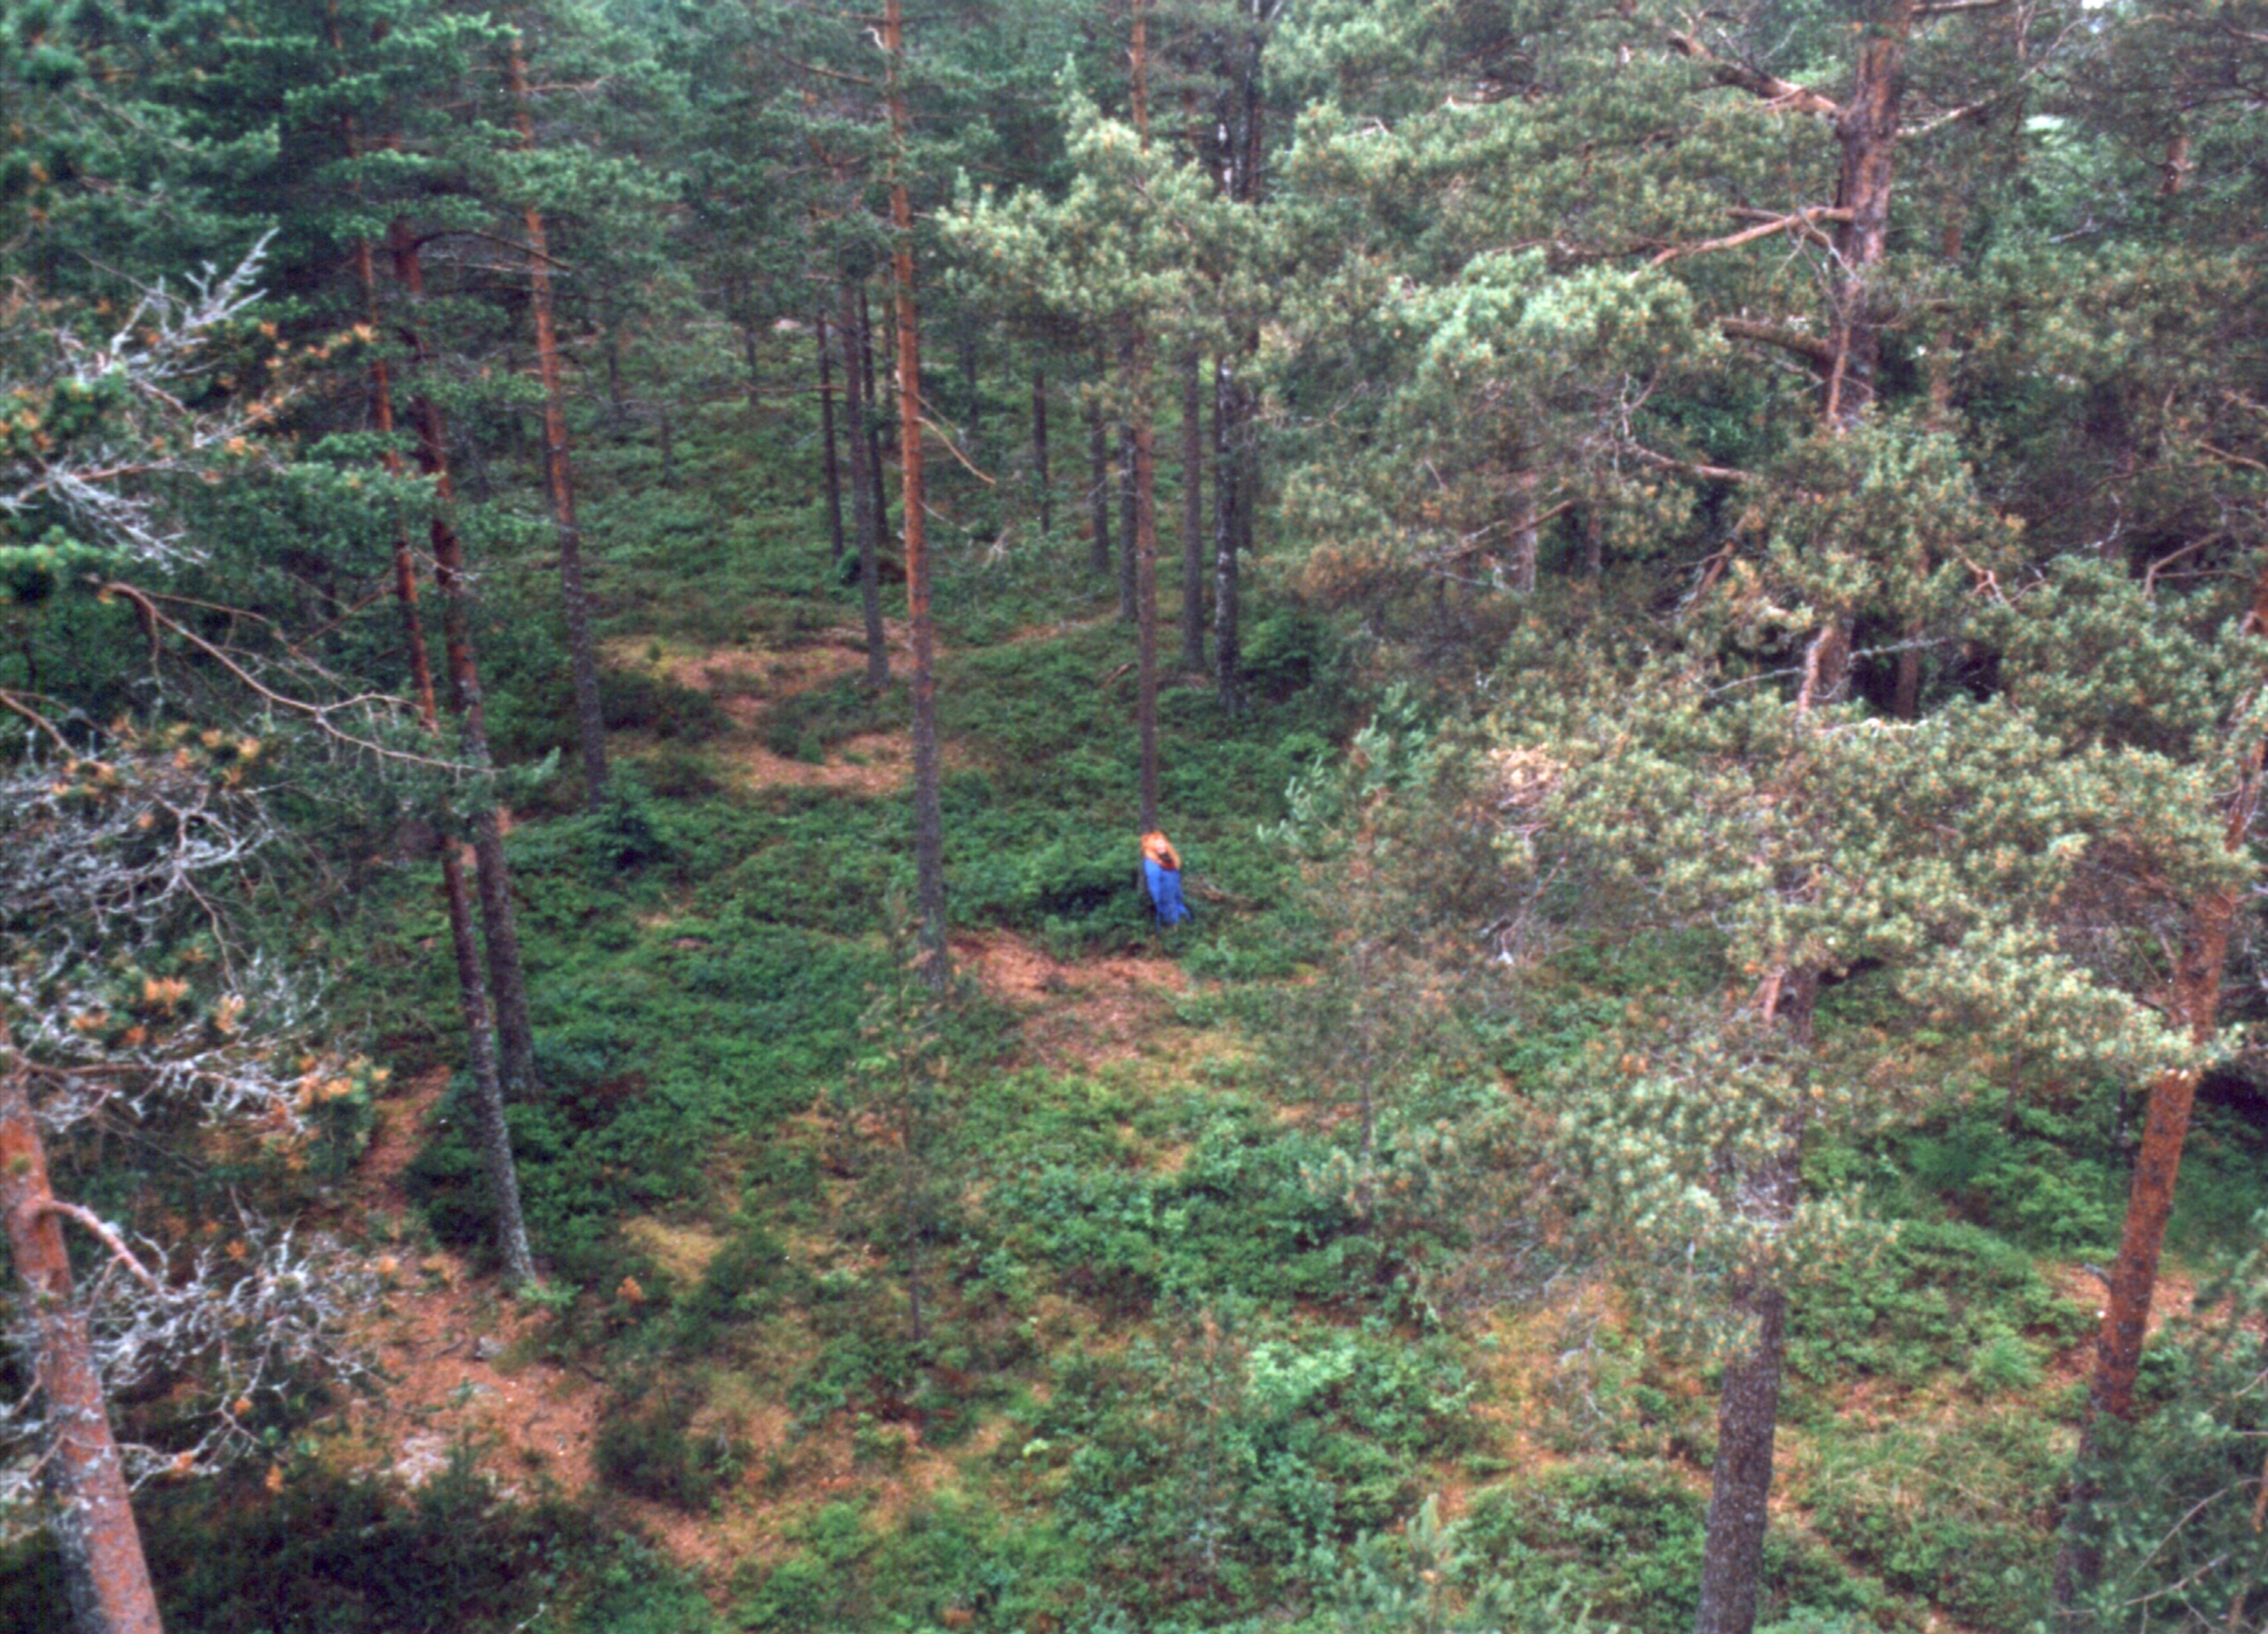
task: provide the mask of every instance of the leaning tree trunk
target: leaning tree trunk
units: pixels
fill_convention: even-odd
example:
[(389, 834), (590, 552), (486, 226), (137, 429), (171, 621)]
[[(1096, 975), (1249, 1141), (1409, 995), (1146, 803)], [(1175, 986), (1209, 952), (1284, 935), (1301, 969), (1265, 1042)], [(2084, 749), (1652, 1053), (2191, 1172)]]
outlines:
[[(485, 706), (471, 640), (468, 586), (461, 545), (451, 519), (453, 497), (444, 416), (431, 396), (420, 391), (410, 400), (420, 470), (434, 483), (436, 504), (429, 526), (429, 539), (441, 595), (449, 705), (459, 720), (465, 752), (482, 784), (482, 807), (472, 822), (476, 879), (487, 947), (489, 976), (499, 1039), (504, 1093), (533, 1097), (537, 1088), (529, 1008), (489, 746), (485, 732)], [(396, 276), (414, 305), (423, 298), (422, 268), (417, 245), (404, 222), (396, 219), (391, 245)], [(412, 355), (422, 365), (427, 362), (422, 330), (413, 323), (407, 331)]]
[(42, 1481), (52, 1506), (50, 1528), (61, 1561), (71, 1623), (79, 1634), (160, 1634), (160, 1619), (109, 1419), (84, 1311), (77, 1299), (28, 1083), (23, 1066), (13, 1063), (0, 1078), (0, 1213), (20, 1292), (18, 1331), (19, 1365), (36, 1393)]
[(888, 60), (887, 97), (893, 140), (890, 196), (894, 239), (892, 261), (895, 294), (901, 462), (909, 629), (913, 650), (912, 705), (917, 896), (920, 921), (921, 974), (927, 985), (941, 990), (950, 983), (951, 968), (946, 936), (939, 759), (935, 718), (933, 633), (931, 618), (929, 564), (925, 547), (918, 343), (913, 282), (912, 216), (905, 173), (909, 127), (902, 85), (903, 49), (902, 0), (886, 0), (883, 43)]
[(867, 375), (859, 356), (865, 349), (864, 297), (846, 283), (842, 288), (843, 324), (841, 333), (845, 352), (844, 380), (850, 432), (847, 441), (850, 457), (853, 519), (858, 557), (867, 662), (866, 684), (871, 691), (879, 692), (888, 683), (888, 655), (880, 595), (880, 541), (883, 516), (877, 501), (873, 469), (878, 460), (869, 423), (873, 412), (866, 394)]
[[(440, 865), (460, 1010), (466, 1024), (468, 1062), (473, 1078), (482, 1160), (497, 1215), (497, 1244), (507, 1282), (531, 1283), (536, 1277), (504, 1119), (503, 1093), (462, 859), (456, 842), (446, 838), (440, 848)], [(438, 737), (438, 714), (430, 654), (419, 611), (416, 570), (406, 527), (397, 519), (394, 556), (395, 596), (401, 614), (419, 719), (429, 733)], [(383, 444), (385, 468), (396, 480), (402, 475), (402, 461), (393, 440), (394, 427), (388, 364), (380, 355), (372, 358), (369, 379), (373, 423)], [(355, 258), (373, 333), (379, 329), (380, 316), (371, 247), (365, 239), (356, 243)]]

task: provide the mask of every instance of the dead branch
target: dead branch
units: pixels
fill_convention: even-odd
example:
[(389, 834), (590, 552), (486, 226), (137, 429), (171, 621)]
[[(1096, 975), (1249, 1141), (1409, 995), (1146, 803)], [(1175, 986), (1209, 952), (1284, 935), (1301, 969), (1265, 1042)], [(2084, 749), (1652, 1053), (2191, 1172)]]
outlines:
[(74, 1221), (99, 1240), (110, 1252), (113, 1259), (153, 1292), (162, 1291), (158, 1279), (144, 1266), (109, 1225), (84, 1206), (50, 1197), (39, 1205), (39, 1211), (56, 1215)]
[(1720, 238), (1665, 248), (1648, 261), (1649, 267), (1658, 267), (1687, 256), (1736, 247), (1786, 231), (1824, 241), (1824, 237), (1812, 224), (1812, 218), (1849, 220), (1852, 211), (1825, 207), (1800, 210), (1793, 213), (1772, 217), (1758, 224)]
[(1720, 59), (1690, 34), (1672, 31), (1665, 36), (1671, 50), (1707, 68), (1715, 83), (1748, 91), (1771, 107), (1797, 111), (1837, 120), (1843, 113), (1839, 105), (1816, 91), (1778, 77), (1747, 64)]

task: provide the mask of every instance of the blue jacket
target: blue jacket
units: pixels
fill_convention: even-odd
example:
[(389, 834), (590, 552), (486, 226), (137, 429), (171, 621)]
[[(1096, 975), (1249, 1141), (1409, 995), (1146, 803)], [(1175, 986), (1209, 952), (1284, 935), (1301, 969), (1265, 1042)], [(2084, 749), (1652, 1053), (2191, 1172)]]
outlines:
[(1167, 868), (1153, 859), (1145, 857), (1143, 865), (1146, 883), (1160, 924), (1169, 926), (1191, 917), (1190, 911), (1182, 895), (1179, 871)]

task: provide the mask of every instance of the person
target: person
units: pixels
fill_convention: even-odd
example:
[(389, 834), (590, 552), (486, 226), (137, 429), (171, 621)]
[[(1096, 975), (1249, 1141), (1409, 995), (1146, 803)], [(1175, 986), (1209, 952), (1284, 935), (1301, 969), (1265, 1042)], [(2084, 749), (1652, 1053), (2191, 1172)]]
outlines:
[(1141, 846), (1145, 880), (1160, 926), (1171, 926), (1192, 916), (1181, 890), (1181, 861), (1174, 849), (1161, 831), (1151, 831), (1142, 836)]

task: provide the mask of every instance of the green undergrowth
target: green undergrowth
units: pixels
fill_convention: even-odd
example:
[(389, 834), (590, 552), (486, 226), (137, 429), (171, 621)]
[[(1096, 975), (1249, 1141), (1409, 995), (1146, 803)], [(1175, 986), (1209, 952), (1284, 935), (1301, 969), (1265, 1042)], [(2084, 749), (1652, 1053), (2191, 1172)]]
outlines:
[[(1349, 939), (1343, 903), (1275, 838), (1292, 779), (1338, 754), (1371, 711), (1341, 623), (1255, 595), (1241, 710), (1170, 676), (1160, 696), (1162, 821), (1184, 855), (1196, 923), (1167, 936), (1151, 926), (1138, 882), (1132, 636), (1073, 539), (1017, 533), (982, 486), (946, 471), (936, 535), (947, 887), (956, 931), (1012, 933), (1066, 962), (1132, 952), (1179, 961), (1186, 989), (1129, 1016), (1125, 1059), (1084, 1062), (1085, 1012), (1020, 1019), (971, 988), (932, 1003), (904, 979), (911, 802), (814, 786), (732, 792), (725, 761), (744, 731), (712, 696), (632, 663), (606, 676), (601, 703), (628, 743), (612, 801), (581, 812), (559, 646), (531, 567), (494, 575), (483, 651), (520, 824), (510, 837), (542, 1087), (508, 1113), (532, 1235), (554, 1281), (534, 1349), (600, 1384), (597, 1494), (585, 1505), (501, 1498), (462, 1463), (413, 1496), (299, 1475), (278, 1495), (233, 1485), (208, 1507), (160, 1490), (147, 1513), (174, 1628), (571, 1630), (1274, 1631), (1682, 1630), (1695, 1610), (1721, 1357), (1616, 1286), (1549, 1146), (1553, 1094), (1640, 1005), (1722, 993), (1729, 978), (1705, 939), (1634, 931), (1573, 938), (1454, 992), (1458, 1027), (1422, 1033), (1379, 1074), (1375, 1142), (1364, 1152), (1343, 1027), (1302, 1057), (1285, 1021)], [(2026, 1634), (2041, 1616), (2053, 1493), (2079, 1413), (2072, 1366), (2095, 1318), (2068, 1291), (2113, 1248), (2139, 1104), (2110, 1085), (1978, 1085), (1948, 1041), (1912, 1034), (1954, 1092), (1806, 1157), (1808, 1181), (1849, 1196), (1870, 1229), (1813, 1267), (1791, 1316), (1782, 1484), (1765, 1564), (1763, 1626), (1778, 1634), (1965, 1629)], [(593, 443), (585, 519), (604, 631), (688, 649), (788, 649), (858, 624), (858, 592), (829, 558), (794, 409), (730, 401), (686, 409), (663, 468), (651, 425)], [(401, 1076), (461, 1058), (435, 865), (376, 866), (361, 917), (336, 931), (342, 1010), (364, 1017)], [(2233, 1099), (2201, 1107), (2171, 1240), (2201, 1263), (2264, 1202), (2261, 1121)], [(490, 1226), (462, 1079), (440, 1101), (408, 1180), (431, 1235), (483, 1255)], [(806, 764), (904, 722), (904, 675), (875, 697), (854, 676), (761, 703), (756, 740)], [(621, 1497), (768, 1541), (697, 1585), (634, 1538)], [(1821, 1031), (1904, 1025), (1894, 995), (1860, 969), (1830, 990)], [(0, 1624), (53, 1577), (43, 1555), (0, 1572)], [(2191, 1374), (2162, 1346), (2145, 1373), (2149, 1400), (2184, 1399)]]

